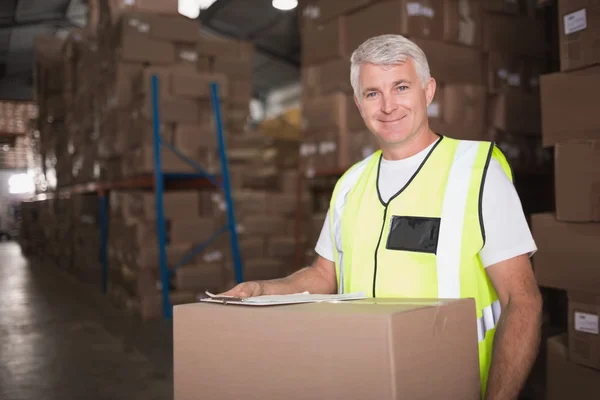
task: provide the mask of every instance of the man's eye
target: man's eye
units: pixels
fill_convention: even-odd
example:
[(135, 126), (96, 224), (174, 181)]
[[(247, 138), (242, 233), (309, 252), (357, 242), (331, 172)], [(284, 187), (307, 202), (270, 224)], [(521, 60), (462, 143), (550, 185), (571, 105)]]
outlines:
[(371, 93), (367, 93), (366, 97), (368, 98), (373, 97), (376, 95), (376, 92), (369, 92)]
[(404, 91), (408, 89), (408, 86), (402, 85), (397, 87), (398, 91)]

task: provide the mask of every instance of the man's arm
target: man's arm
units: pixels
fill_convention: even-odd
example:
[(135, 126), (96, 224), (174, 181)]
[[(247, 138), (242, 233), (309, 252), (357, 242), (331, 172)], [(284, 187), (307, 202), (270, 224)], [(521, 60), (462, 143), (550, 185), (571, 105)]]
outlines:
[(486, 400), (508, 400), (517, 399), (536, 359), (540, 341), (542, 305), (541, 295), (536, 282), (528, 255), (521, 255), (487, 267), (486, 271), (497, 292), (502, 308), (500, 320), (497, 325), (493, 348), (493, 354), (486, 391)]
[(290, 294), (307, 291), (313, 294), (335, 294), (337, 291), (337, 281), (334, 263), (320, 256), (318, 256), (312, 266), (304, 268), (284, 278), (271, 280), (243, 282), (222, 295), (226, 295), (240, 297), (250, 297), (263, 295)]

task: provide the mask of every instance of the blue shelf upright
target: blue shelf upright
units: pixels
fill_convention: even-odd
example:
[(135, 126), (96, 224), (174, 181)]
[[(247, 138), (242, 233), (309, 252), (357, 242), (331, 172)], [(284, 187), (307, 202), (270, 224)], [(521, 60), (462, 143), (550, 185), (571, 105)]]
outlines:
[[(172, 318), (172, 308), (169, 291), (171, 278), (178, 268), (188, 262), (197, 254), (203, 251), (221, 234), (229, 231), (232, 255), (234, 260), (235, 278), (238, 283), (243, 282), (243, 271), (237, 236), (234, 206), (231, 193), (227, 154), (222, 123), (218, 87), (217, 83), (211, 83), (211, 98), (213, 111), (215, 118), (217, 139), (218, 139), (222, 179), (220, 184), (215, 176), (204, 171), (198, 164), (191, 160), (173, 146), (163, 141), (160, 134), (159, 79), (154, 74), (151, 81), (152, 117), (155, 168), (154, 179), (156, 202), (156, 209), (160, 272), (162, 287), (163, 316), (168, 319)], [(228, 223), (205, 242), (197, 246), (182, 258), (173, 268), (169, 269), (166, 252), (167, 236), (163, 205), (163, 196), (165, 189), (165, 181), (173, 180), (198, 179), (197, 178), (207, 179), (214, 186), (223, 190), (227, 206)], [(161, 150), (163, 146), (174, 153), (197, 171), (197, 174), (177, 174), (163, 173), (161, 162)]]

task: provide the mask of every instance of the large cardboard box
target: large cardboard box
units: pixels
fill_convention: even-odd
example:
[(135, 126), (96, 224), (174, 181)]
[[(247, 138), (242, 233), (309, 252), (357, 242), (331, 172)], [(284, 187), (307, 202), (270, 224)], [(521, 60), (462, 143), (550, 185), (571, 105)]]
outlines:
[(494, 51), (505, 52), (517, 55), (533, 57), (543, 58), (545, 53), (545, 31), (543, 22), (525, 17), (519, 17), (507, 15), (486, 13), (483, 20), (483, 49), (486, 51)]
[(557, 221), (553, 214), (545, 213), (543, 214), (533, 214), (532, 219), (533, 234), (538, 250), (533, 257), (533, 264), (536, 278), (540, 286), (568, 290), (596, 293), (600, 292), (600, 246), (600, 223), (570, 223)]
[(313, 98), (304, 102), (303, 107), (303, 130), (309, 132), (315, 132), (321, 130), (329, 130), (364, 129), (364, 123), (359, 111), (352, 96), (341, 93), (337, 93), (329, 95)]
[(482, 42), (482, 14), (480, 4), (480, 0), (444, 0), (443, 12), (444, 22), (444, 40), (448, 42), (466, 45), (476, 47), (480, 47)]
[(547, 342), (547, 353), (546, 400), (593, 399), (600, 390), (600, 371), (573, 363), (569, 360), (568, 341), (566, 334), (549, 338)]
[(557, 143), (555, 147), (555, 177), (556, 209), (557, 219), (568, 222), (600, 222), (600, 140), (591, 140), (587, 141), (568, 141)]
[(600, 105), (600, 98), (597, 94), (596, 88), (600, 87), (600, 66), (574, 72), (546, 74), (541, 77), (541, 102), (543, 142), (544, 146), (551, 146), (563, 140), (576, 139), (600, 139), (600, 120), (597, 116)]
[(439, 41), (419, 39), (412, 40), (423, 50), (428, 60), (432, 77), (434, 77), (438, 83), (444, 83), (467, 84), (480, 85), (484, 84), (483, 73), (483, 54), (477, 49), (471, 48), (464, 46), (448, 44)]
[(350, 81), (350, 59), (347, 57), (328, 61), (318, 65), (309, 66), (302, 69), (303, 95), (310, 97), (323, 95), (338, 91), (350, 94), (353, 93)]
[(175, 46), (171, 43), (163, 41), (155, 40), (139, 35), (125, 35), (121, 41), (120, 56), (121, 61), (136, 63), (148, 63), (161, 65), (164, 64), (171, 64), (175, 62)]
[(431, 128), (436, 132), (440, 134), (462, 139), (480, 140), (484, 137), (486, 130), (485, 109), (486, 111), (486, 91), (484, 86), (452, 84), (444, 85), (442, 84), (437, 87), (437, 92), (432, 102), (428, 108), (429, 123)]
[(396, 34), (442, 41), (444, 34), (443, 0), (422, 1), (394, 0), (388, 0), (379, 2), (348, 16), (346, 22), (347, 48), (350, 53), (366, 40), (372, 37), (385, 34)]
[(513, 89), (511, 90), (506, 90), (492, 97), (488, 110), (489, 114), (489, 120), (492, 127), (508, 132), (515, 133), (527, 133), (525, 134), (539, 133), (541, 129), (540, 100), (538, 95), (519, 90)]
[(349, 13), (355, 10), (366, 6), (370, 3), (374, 2), (374, 0), (318, 0), (313, 4), (309, 4), (304, 9), (305, 11), (301, 17), (308, 21), (307, 24), (312, 27), (316, 24), (321, 24), (335, 18)]
[(591, 0), (560, 0), (558, 3), (560, 46), (560, 63), (561, 71), (565, 71), (600, 64), (600, 5), (597, 1)]
[(302, 35), (302, 64), (305, 66), (321, 63), (333, 59), (345, 57), (354, 50), (347, 47), (346, 17), (340, 17), (326, 23), (318, 25), (304, 31)]
[(211, 83), (217, 83), (219, 88), (219, 95), (220, 99), (227, 99), (229, 94), (228, 81), (224, 74), (191, 73), (187, 71), (176, 70), (171, 72), (170, 77), (170, 88), (173, 96), (178, 96), (183, 98), (210, 99), (211, 93)]
[(473, 299), (452, 300), (368, 299), (362, 301), (292, 305), (261, 308), (210, 304), (192, 304), (174, 307), (174, 383), (176, 400), (196, 399), (200, 389), (203, 397), (219, 400), (241, 398), (250, 400), (277, 399), (299, 400), (304, 399), (429, 399), (464, 400), (481, 398), (475, 307)]
[(600, 326), (599, 322), (600, 314), (600, 295), (594, 295), (577, 292), (569, 292), (569, 351), (570, 361), (586, 366), (600, 370)]

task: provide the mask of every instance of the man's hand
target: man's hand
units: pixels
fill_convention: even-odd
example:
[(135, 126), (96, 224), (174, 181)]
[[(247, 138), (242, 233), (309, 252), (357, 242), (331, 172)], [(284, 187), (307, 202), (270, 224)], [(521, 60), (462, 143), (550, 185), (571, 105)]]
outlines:
[(244, 298), (249, 297), (265, 295), (275, 295), (292, 294), (307, 291), (313, 294), (333, 294), (337, 292), (337, 283), (335, 267), (334, 263), (322, 257), (318, 256), (312, 266), (304, 268), (287, 277), (280, 279), (244, 282), (221, 294), (224, 295)]
[(260, 296), (263, 294), (263, 291), (261, 283), (256, 281), (251, 281), (247, 282), (244, 282), (219, 295), (226, 296), (231, 296), (241, 298)]
[(537, 355), (540, 341), (542, 304), (541, 295), (535, 279), (528, 255), (522, 255), (487, 267), (486, 271), (497, 292), (501, 306), (501, 316), (496, 329), (493, 352), (486, 393), (486, 400), (516, 400), (529, 374)]

